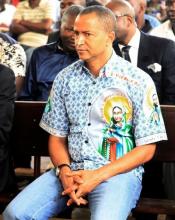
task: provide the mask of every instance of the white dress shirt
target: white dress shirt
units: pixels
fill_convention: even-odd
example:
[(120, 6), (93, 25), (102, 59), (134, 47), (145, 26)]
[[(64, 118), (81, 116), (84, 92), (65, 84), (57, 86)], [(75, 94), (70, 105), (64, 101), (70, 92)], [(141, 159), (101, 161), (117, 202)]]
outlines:
[[(137, 66), (138, 60), (138, 54), (140, 39), (140, 32), (137, 28), (136, 31), (134, 35), (128, 44), (128, 46), (132, 46), (131, 47), (129, 51), (129, 55), (131, 60), (131, 63), (135, 66)], [(121, 49), (125, 46), (120, 44), (119, 45), (120, 50), (123, 50)]]
[(151, 30), (149, 34), (154, 36), (168, 38), (166, 39), (170, 39), (174, 41), (175, 41), (175, 34), (173, 32), (170, 20), (168, 20), (166, 21), (159, 26)]

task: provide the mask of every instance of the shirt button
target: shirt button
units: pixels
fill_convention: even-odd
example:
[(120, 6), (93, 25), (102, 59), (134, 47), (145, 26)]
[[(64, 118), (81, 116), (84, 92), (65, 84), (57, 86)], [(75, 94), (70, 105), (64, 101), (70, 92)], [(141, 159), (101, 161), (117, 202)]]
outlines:
[(88, 126), (91, 126), (91, 123), (88, 123)]
[(97, 82), (93, 81), (93, 85), (97, 84), (95, 83)]
[(88, 103), (88, 106), (91, 106), (91, 103)]
[(88, 143), (88, 140), (85, 140), (85, 143)]

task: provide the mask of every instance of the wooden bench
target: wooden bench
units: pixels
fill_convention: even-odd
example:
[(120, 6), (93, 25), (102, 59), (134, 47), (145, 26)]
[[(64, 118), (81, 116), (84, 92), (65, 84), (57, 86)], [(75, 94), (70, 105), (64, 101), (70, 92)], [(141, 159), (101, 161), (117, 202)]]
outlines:
[(17, 154), (22, 157), (24, 155), (34, 156), (34, 177), (38, 177), (40, 174), (40, 160), (41, 156), (48, 156), (48, 140), (49, 134), (39, 127), (39, 123), (45, 106), (46, 102), (21, 101), (16, 101), (15, 104), (15, 112), (14, 123), (12, 131), (11, 141), (11, 145), (14, 153)]
[[(162, 163), (166, 162), (167, 163), (171, 162), (175, 162), (175, 106), (168, 106), (162, 105), (161, 107), (164, 120), (168, 137), (168, 141), (165, 141), (158, 143), (155, 155), (153, 159), (153, 160), (162, 162)], [(141, 198), (135, 210), (135, 212), (147, 213), (154, 214), (164, 214), (168, 217), (174, 217), (171, 219), (175, 219), (175, 200), (164, 199), (142, 198)]]
[[(39, 123), (45, 106), (45, 102), (36, 102), (20, 101), (16, 101), (15, 106), (15, 113), (14, 124), (12, 132), (11, 142), (15, 152), (22, 156), (27, 155), (34, 156), (34, 177), (38, 177), (40, 174), (40, 156), (48, 156), (48, 134), (39, 127)], [(160, 142), (157, 147), (156, 153), (154, 159), (155, 161), (166, 162), (175, 162), (175, 110), (175, 106), (161, 106), (162, 111), (167, 131), (168, 137), (168, 141)], [(134, 212), (161, 214), (165, 214), (168, 216), (175, 216), (175, 201), (169, 200), (159, 199), (145, 198), (141, 198)], [(0, 202), (2, 201), (0, 197)]]

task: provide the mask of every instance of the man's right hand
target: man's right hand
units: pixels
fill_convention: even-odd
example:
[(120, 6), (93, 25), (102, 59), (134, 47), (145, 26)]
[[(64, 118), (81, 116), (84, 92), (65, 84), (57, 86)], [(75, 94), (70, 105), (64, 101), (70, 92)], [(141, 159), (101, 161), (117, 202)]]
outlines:
[[(77, 198), (76, 194), (76, 190), (78, 187), (78, 185), (83, 183), (83, 181), (79, 176), (75, 177), (74, 175), (74, 177), (67, 175), (71, 172), (70, 168), (65, 166), (66, 167), (62, 167), (60, 171), (59, 177), (62, 183), (64, 190), (68, 188), (70, 188), (73, 190), (69, 193), (68, 194), (70, 198), (68, 201), (67, 205), (69, 206), (70, 205), (74, 202), (75, 203), (79, 206), (79, 205), (83, 204), (83, 205), (87, 204), (87, 201), (81, 197), (79, 198)], [(70, 203), (69, 201), (71, 200), (72, 202)]]

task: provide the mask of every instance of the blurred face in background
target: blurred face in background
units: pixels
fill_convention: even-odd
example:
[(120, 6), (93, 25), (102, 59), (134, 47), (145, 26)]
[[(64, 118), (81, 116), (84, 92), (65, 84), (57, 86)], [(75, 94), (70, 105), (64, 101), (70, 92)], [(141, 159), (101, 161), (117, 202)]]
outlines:
[(167, 10), (167, 14), (168, 18), (172, 21), (171, 22), (175, 24), (175, 0), (167, 0), (166, 3)]
[(29, 4), (31, 8), (35, 8), (39, 6), (41, 0), (29, 0)]
[(72, 5), (80, 5), (85, 7), (86, 5), (86, 4), (85, 0), (60, 0), (60, 8), (61, 18), (66, 9), (70, 7)]
[(74, 51), (75, 51), (75, 47), (74, 30), (74, 22), (76, 18), (76, 16), (72, 17), (74, 16), (68, 16), (63, 20), (65, 21), (62, 21), (60, 28), (60, 35), (63, 46), (63, 48), (64, 50), (69, 52)]

